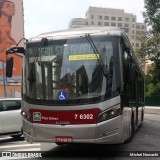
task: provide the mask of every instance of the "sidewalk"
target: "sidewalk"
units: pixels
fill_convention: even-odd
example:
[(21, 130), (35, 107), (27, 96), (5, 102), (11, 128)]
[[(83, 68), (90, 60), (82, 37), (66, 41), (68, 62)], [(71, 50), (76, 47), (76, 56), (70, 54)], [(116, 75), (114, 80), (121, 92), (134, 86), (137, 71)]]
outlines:
[(143, 113), (152, 114), (156, 114), (160, 115), (160, 106), (145, 106), (145, 112)]

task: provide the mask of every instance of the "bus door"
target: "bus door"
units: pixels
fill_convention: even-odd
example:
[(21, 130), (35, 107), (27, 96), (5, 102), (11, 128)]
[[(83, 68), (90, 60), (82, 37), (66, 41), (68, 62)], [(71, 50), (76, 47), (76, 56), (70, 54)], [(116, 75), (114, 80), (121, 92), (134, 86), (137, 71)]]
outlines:
[(134, 85), (135, 83), (134, 89), (135, 87), (135, 115), (136, 113), (135, 117), (136, 127), (138, 126), (138, 107), (139, 101), (138, 103), (139, 99), (138, 101), (139, 96), (137, 95), (139, 95), (138, 90), (138, 86), (139, 88), (138, 83), (138, 74), (136, 71), (135, 77), (135, 81)]

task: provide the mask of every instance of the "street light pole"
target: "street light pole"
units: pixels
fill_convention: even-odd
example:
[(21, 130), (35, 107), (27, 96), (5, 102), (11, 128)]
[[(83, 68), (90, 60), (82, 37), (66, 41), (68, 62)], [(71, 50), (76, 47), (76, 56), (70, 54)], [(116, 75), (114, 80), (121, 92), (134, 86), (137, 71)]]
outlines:
[(3, 80), (4, 92), (4, 97), (7, 97), (6, 88), (6, 84), (4, 70), (4, 63), (2, 61), (2, 74)]

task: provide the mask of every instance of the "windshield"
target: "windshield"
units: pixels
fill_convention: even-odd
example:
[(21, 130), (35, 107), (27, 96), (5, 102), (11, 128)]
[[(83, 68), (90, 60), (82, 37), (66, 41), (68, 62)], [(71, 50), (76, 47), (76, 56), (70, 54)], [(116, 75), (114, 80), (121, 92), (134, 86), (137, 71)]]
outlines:
[[(95, 98), (108, 98), (112, 96), (117, 90), (116, 76), (115, 47), (116, 42), (114, 38), (105, 36), (94, 37), (92, 36), (92, 40), (98, 50), (99, 54), (94, 52), (91, 46), (85, 37), (75, 38), (77, 39), (50, 40), (47, 45), (39, 47), (41, 43), (29, 43), (26, 48), (26, 54), (24, 75), (23, 82), (23, 95), (29, 98), (39, 100), (51, 100), (57, 103), (69, 101), (71, 102), (74, 101), (80, 102), (80, 100), (86, 101), (88, 99), (95, 102)], [(104, 66), (107, 71), (107, 76), (105, 77), (103, 73), (102, 66), (98, 60), (100, 56), (103, 61)]]

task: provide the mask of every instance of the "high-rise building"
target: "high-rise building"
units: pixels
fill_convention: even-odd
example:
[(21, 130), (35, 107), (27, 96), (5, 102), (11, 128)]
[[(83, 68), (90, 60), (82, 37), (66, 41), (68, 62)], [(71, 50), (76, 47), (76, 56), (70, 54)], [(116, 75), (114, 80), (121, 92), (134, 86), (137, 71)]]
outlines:
[(115, 9), (107, 8), (93, 7), (89, 7), (86, 13), (85, 18), (73, 18), (69, 24), (69, 28), (74, 28), (90, 26), (113, 26), (121, 28), (128, 36), (129, 39), (133, 48), (134, 49), (138, 47), (140, 47), (140, 43), (136, 38), (137, 36), (148, 33), (147, 28), (145, 23), (141, 23), (137, 22), (137, 20), (136, 15), (134, 15), (131, 13), (125, 13), (123, 9)]

